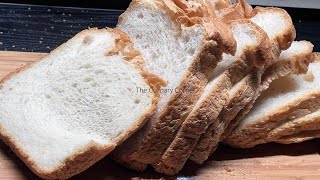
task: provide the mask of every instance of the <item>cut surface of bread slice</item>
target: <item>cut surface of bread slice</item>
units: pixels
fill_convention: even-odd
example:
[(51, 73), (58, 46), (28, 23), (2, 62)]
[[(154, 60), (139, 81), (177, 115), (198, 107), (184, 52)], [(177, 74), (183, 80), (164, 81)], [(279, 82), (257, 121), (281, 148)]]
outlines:
[[(238, 122), (234, 121), (233, 120), (237, 113), (249, 103), (254, 96), (256, 89), (260, 86), (261, 76), (268, 64), (263, 68), (256, 68), (248, 75), (233, 87), (229, 93), (229, 98), (226, 105), (222, 110), (218, 118), (219, 123), (210, 125), (204, 134), (202, 134), (189, 159), (195, 162), (201, 164), (213, 153), (219, 144)], [(290, 16), (283, 10), (276, 8), (262, 8), (258, 7), (252, 10), (249, 5), (242, 5), (246, 2), (239, 2), (240, 5), (235, 9), (234, 5), (230, 7), (232, 10), (224, 9), (224, 12), (227, 12), (231, 14), (225, 14), (230, 18), (236, 18), (233, 11), (237, 11), (237, 13), (244, 13), (243, 16), (249, 18), (249, 20), (255, 23), (265, 31), (273, 44), (270, 54), (272, 54), (270, 62), (272, 62), (279, 57), (280, 50), (286, 48), (287, 44), (291, 44), (295, 37), (295, 30)], [(279, 24), (270, 23), (270, 18), (274, 18), (274, 20), (279, 22)], [(238, 8), (245, 8), (245, 10), (239, 11)], [(279, 28), (274, 26), (279, 26)]]
[(149, 83), (152, 81), (156, 83), (161, 82), (156, 76), (149, 76), (139, 67), (143, 60), (138, 51), (133, 49), (133, 45), (127, 35), (118, 30), (106, 29), (92, 29), (82, 31), (73, 38), (53, 51), (48, 55), (35, 63), (7, 76), (1, 81), (0, 100), (0, 134), (1, 138), (33, 172), (45, 179), (66, 179), (85, 170), (108, 154), (118, 145), (143, 126), (156, 107), (157, 95), (151, 91), (145, 94), (138, 93), (134, 88), (138, 87), (150, 89), (156, 84)]
[[(214, 122), (228, 99), (228, 91), (230, 90), (231, 86), (248, 74), (255, 64), (260, 65), (262, 64), (271, 59), (270, 55), (272, 45), (268, 39), (264, 31), (259, 28), (258, 26), (246, 19), (241, 20), (233, 21), (229, 22), (230, 27), (237, 42), (237, 50), (235, 56), (224, 54), (222, 60), (215, 69), (211, 80), (207, 85), (202, 95), (196, 103), (193, 109), (181, 126), (174, 140), (162, 156), (153, 166), (157, 172), (173, 175), (179, 172), (183, 167), (193, 150), (199, 138), (206, 130), (209, 124)], [(255, 62), (260, 60), (262, 63)]]
[(132, 167), (130, 162), (140, 162), (146, 164), (151, 164), (160, 157), (170, 144), (175, 136), (177, 130), (185, 117), (189, 112), (207, 84), (210, 72), (214, 69), (217, 63), (221, 60), (222, 50), (230, 53), (234, 53), (236, 44), (231, 32), (227, 27), (223, 28), (221, 21), (219, 26), (212, 22), (207, 23), (202, 21), (210, 15), (200, 9), (203, 4), (199, 3), (195, 7), (201, 10), (191, 11), (184, 1), (158, 0), (137, 0), (132, 2), (126, 12), (121, 16), (117, 27), (126, 32), (132, 37), (135, 46), (142, 54), (146, 62), (144, 67), (149, 71), (163, 78), (167, 83), (166, 91), (160, 92), (161, 97), (155, 113), (150, 119), (147, 125), (114, 152), (114, 159), (130, 168), (141, 170), (141, 164), (136, 168)]
[[(262, 91), (262, 94), (254, 104), (248, 104), (251, 106), (251, 110), (227, 138), (225, 141), (228, 145), (244, 148), (271, 141), (282, 134), (274, 130), (283, 125), (285, 126), (278, 130), (289, 128), (290, 121), (294, 121), (297, 118), (302, 117), (319, 109), (320, 105), (319, 96), (320, 98), (319, 89), (320, 75), (318, 70), (320, 66), (319, 60), (311, 64), (310, 65), (307, 75), (297, 75), (285, 76), (291, 73), (294, 66), (298, 65), (299, 70), (301, 64), (306, 64), (315, 60), (315, 56), (312, 52), (313, 45), (311, 43), (304, 41), (294, 43), (291, 48), (283, 53), (282, 57), (289, 59), (272, 66), (266, 71), (260, 88), (257, 92), (256, 98)], [(301, 60), (297, 62), (291, 61), (295, 59)], [(308, 75), (313, 78), (308, 79)], [(268, 85), (272, 82), (270, 86)]]

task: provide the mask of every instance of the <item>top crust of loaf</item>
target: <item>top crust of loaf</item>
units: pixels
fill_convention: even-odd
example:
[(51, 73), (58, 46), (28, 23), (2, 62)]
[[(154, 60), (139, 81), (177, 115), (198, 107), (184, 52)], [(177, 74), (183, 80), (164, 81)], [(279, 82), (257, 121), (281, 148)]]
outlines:
[(281, 14), (286, 20), (286, 25), (284, 31), (279, 33), (281, 34), (276, 35), (276, 40), (279, 45), (280, 50), (284, 50), (288, 49), (291, 45), (291, 44), (296, 37), (296, 31), (294, 26), (292, 22), (292, 20), (290, 16), (284, 9), (272, 7), (255, 7), (250, 14), (247, 10), (247, 12), (246, 17), (248, 18), (257, 17), (257, 15), (262, 14), (268, 13)]
[[(225, 22), (230, 20), (241, 19), (245, 18), (250, 19), (258, 15), (265, 15), (271, 13), (281, 15), (285, 20), (286, 25), (285, 25), (283, 30), (280, 32), (274, 37), (268, 37), (271, 39), (276, 41), (278, 45), (279, 50), (284, 50), (288, 49), (295, 38), (296, 36), (296, 32), (290, 16), (284, 9), (272, 7), (256, 7), (253, 9), (250, 4), (249, 4), (244, 0), (238, 0), (238, 2), (232, 5), (227, 6), (221, 9), (218, 9), (218, 13), (219, 17)], [(267, 30), (264, 31), (268, 32)]]
[[(152, 106), (133, 124), (132, 128), (128, 129), (120, 134), (111, 144), (102, 145), (92, 142), (71, 155), (52, 171), (47, 171), (38, 166), (28, 155), (24, 150), (23, 147), (19, 147), (19, 144), (7, 133), (5, 129), (1, 128), (0, 133), (1, 138), (33, 172), (42, 178), (47, 179), (66, 179), (85, 170), (111, 152), (116, 146), (120, 144), (145, 124), (155, 109), (159, 98), (158, 94), (151, 92), (152, 102)], [(111, 56), (115, 54), (121, 54), (125, 60), (132, 62), (136, 67), (137, 71), (139, 71), (144, 78), (146, 83), (151, 87), (158, 88), (159, 86), (164, 84), (163, 80), (149, 73), (144, 71), (141, 67), (143, 60), (140, 55), (140, 53), (133, 48), (133, 45), (127, 35), (119, 30), (109, 29), (103, 29), (99, 30), (93, 27), (93, 29), (85, 30), (79, 33), (73, 38), (68, 41), (54, 50), (47, 56), (32, 64), (26, 66), (8, 75), (0, 81), (1, 87), (2, 87), (4, 83), (12, 78), (17, 74), (31, 68), (36, 64), (46, 60), (46, 57), (53, 56), (71, 42), (78, 38), (85, 36), (88, 36), (93, 33), (111, 33), (116, 36), (115, 49), (107, 53), (106, 56)], [(84, 39), (83, 43), (90, 43), (90, 38), (86, 39)]]
[(209, 41), (213, 39), (218, 42), (218, 46), (223, 52), (228, 53), (234, 55), (236, 50), (236, 43), (230, 30), (227, 25), (222, 22), (216, 18), (217, 16), (208, 0), (190, 0), (192, 1), (181, 0), (133, 0), (126, 12), (119, 17), (118, 24), (121, 24), (122, 22), (132, 9), (137, 5), (141, 5), (147, 8), (153, 7), (155, 9), (160, 9), (170, 16), (176, 27), (181, 28), (185, 27), (196, 26), (200, 24), (204, 27)]

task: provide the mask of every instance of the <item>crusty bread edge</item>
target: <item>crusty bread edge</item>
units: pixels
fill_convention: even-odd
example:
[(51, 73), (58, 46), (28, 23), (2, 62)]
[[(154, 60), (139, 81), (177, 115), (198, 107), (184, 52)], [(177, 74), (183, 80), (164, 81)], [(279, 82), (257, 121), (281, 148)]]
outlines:
[(313, 130), (309, 131), (303, 131), (297, 134), (282, 137), (274, 141), (281, 144), (288, 144), (299, 143), (310, 140), (318, 138), (320, 138), (320, 130)]

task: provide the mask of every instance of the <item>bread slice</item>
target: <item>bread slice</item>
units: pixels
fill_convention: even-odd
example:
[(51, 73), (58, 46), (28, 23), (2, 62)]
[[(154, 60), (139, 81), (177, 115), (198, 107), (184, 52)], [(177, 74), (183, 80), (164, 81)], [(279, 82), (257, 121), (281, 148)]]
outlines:
[[(279, 132), (275, 131), (277, 127), (284, 125), (286, 127), (285, 123), (289, 122), (297, 118), (302, 117), (319, 109), (320, 107), (319, 96), (320, 98), (319, 87), (320, 76), (317, 70), (320, 65), (320, 61), (309, 65), (309, 71), (307, 75), (312, 77), (310, 82), (305, 80), (303, 76), (291, 75), (293, 76), (285, 76), (296, 70), (296, 73), (304, 72), (307, 68), (308, 63), (313, 61), (317, 58), (313, 52), (312, 54), (313, 45), (306, 41), (301, 41), (299, 42), (294, 42), (288, 50), (283, 52), (281, 56), (284, 60), (282, 60), (268, 68), (263, 77), (261, 85), (257, 92), (253, 101), (249, 103), (247, 109), (243, 109), (247, 111), (251, 110), (227, 138), (225, 141), (228, 145), (244, 148), (271, 141), (275, 138), (279, 137)], [(261, 96), (254, 104), (254, 102), (261, 93), (263, 91), (264, 91)], [(269, 84), (274, 80), (276, 80), (269, 86)], [(240, 120), (244, 114), (241, 114)]]
[(143, 56), (146, 61), (145, 68), (149, 71), (163, 78), (168, 84), (166, 88), (169, 91), (161, 93), (161, 97), (155, 113), (146, 126), (115, 151), (113, 155), (115, 160), (133, 169), (141, 170), (146, 166), (137, 163), (151, 164), (160, 157), (174, 139), (176, 132), (196, 101), (201, 95), (210, 75), (217, 63), (221, 60), (222, 52), (234, 53), (236, 44), (230, 29), (221, 22), (213, 20), (212, 15), (208, 10), (205, 3), (191, 1), (151, 0), (135, 0), (130, 5), (126, 12), (121, 16), (117, 27), (126, 32), (132, 37), (135, 47), (140, 50)]
[[(285, 136), (287, 140), (290, 137), (298, 137), (301, 136), (302, 138), (304, 133), (305, 135), (305, 132), (315, 131), (320, 130), (320, 110), (316, 110), (316, 111), (299, 118), (287, 122), (274, 129), (271, 133), (272, 135), (272, 139), (284, 139)], [(311, 108), (309, 110), (311, 111), (315, 108)], [(309, 74), (305, 75), (308, 76), (308, 75)]]
[(193, 150), (198, 140), (212, 122), (215, 121), (221, 110), (226, 103), (228, 98), (228, 93), (231, 87), (248, 74), (255, 65), (260, 66), (270, 60), (272, 60), (271, 53), (272, 49), (272, 45), (265, 32), (249, 20), (243, 19), (242, 20), (232, 21), (229, 22), (230, 27), (237, 42), (237, 50), (235, 56), (224, 54), (222, 60), (215, 69), (211, 80), (207, 85), (202, 95), (196, 103), (193, 109), (181, 126), (174, 140), (162, 156), (160, 160), (153, 164), (154, 169), (158, 172), (170, 175), (177, 174), (183, 167)]
[[(151, 88), (161, 82), (156, 76), (150, 76), (139, 67), (143, 60), (138, 51), (134, 50), (133, 45), (127, 35), (118, 30), (106, 29), (89, 29), (81, 32), (67, 42), (56, 49), (48, 55), (35, 63), (9, 75), (1, 80), (0, 101), (0, 137), (34, 173), (45, 179), (66, 179), (85, 170), (108, 154), (117, 146), (145, 124), (149, 117), (155, 109), (158, 98)], [(136, 87), (151, 89), (148, 93), (142, 94), (136, 91)]]
[[(220, 141), (224, 140), (225, 134), (229, 134), (232, 128), (231, 127), (236, 125), (238, 122), (232, 120), (237, 114), (246, 104), (250, 102), (260, 84), (261, 76), (265, 69), (266, 68), (254, 68), (251, 73), (244, 78), (237, 84), (233, 87), (229, 93), (229, 99), (219, 115), (215, 124), (211, 124), (206, 131), (200, 138), (190, 157), (191, 160), (201, 165), (216, 149)], [(281, 50), (286, 48), (287, 44), (291, 44), (295, 37), (295, 30), (291, 18), (284, 10), (277, 8), (263, 8), (257, 7), (250, 12), (248, 6), (250, 5), (244, 5), (239, 2), (237, 8), (230, 6), (231, 10), (225, 9), (224, 12), (229, 12), (228, 17), (235, 17), (229, 14), (235, 14), (231, 11), (235, 11), (238, 13), (246, 13), (242, 16), (249, 18), (249, 20), (255, 23), (265, 31), (273, 44), (272, 55), (273, 59), (277, 59)], [(278, 22), (278, 24), (270, 23), (271, 19)], [(239, 9), (240, 7), (246, 9), (241, 11)], [(271, 60), (270, 62), (275, 62)]]
[(304, 131), (297, 134), (286, 136), (280, 138), (276, 140), (275, 141), (275, 142), (283, 144), (285, 144), (300, 143), (306, 141), (318, 138), (320, 138), (320, 130), (318, 129), (319, 130)]

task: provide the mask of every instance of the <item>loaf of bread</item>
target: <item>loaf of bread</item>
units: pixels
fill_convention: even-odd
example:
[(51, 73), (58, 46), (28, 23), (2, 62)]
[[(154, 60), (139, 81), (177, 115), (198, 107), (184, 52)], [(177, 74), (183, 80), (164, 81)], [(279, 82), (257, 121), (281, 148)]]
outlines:
[(307, 41), (294, 41), (296, 34), (291, 18), (285, 10), (272, 7), (252, 7), (244, 0), (233, 3), (229, 0), (133, 0), (127, 10), (121, 15), (116, 29), (89, 29), (81, 32), (40, 60), (17, 71), (10, 74), (0, 81), (0, 137), (35, 174), (45, 179), (65, 179), (80, 173), (109, 154), (113, 160), (131, 169), (143, 172), (150, 164), (155, 171), (169, 175), (175, 175), (183, 168), (188, 159), (201, 165), (215, 150), (221, 141), (230, 146), (245, 148), (268, 142), (276, 142), (285, 144), (296, 143), (320, 137), (320, 62), (313, 50), (313, 44)]

